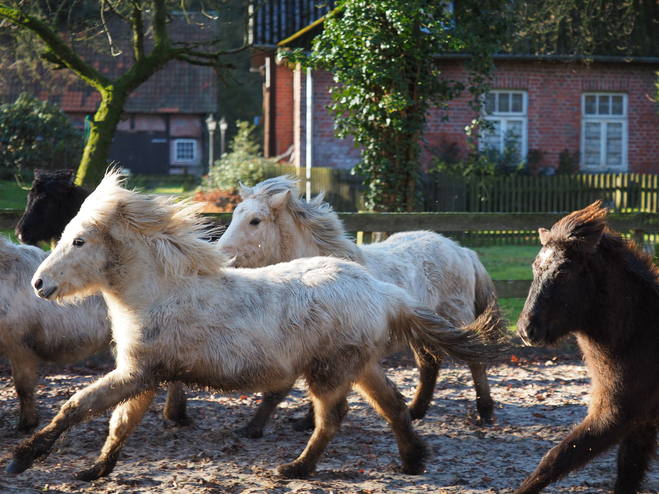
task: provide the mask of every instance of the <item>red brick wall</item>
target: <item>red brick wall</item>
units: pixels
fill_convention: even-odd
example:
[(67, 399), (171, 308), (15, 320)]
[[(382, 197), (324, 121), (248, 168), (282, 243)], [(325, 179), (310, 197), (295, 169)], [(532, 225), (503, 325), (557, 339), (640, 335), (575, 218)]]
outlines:
[(294, 104), (293, 77), (293, 70), (282, 64), (280, 65), (275, 65), (276, 75), (275, 81), (276, 87), (276, 119), (275, 124), (276, 128), (275, 139), (275, 155), (279, 155), (287, 151), (289, 147), (293, 144), (293, 136), (294, 114), (293, 110)]
[[(492, 83), (492, 89), (520, 89), (528, 92), (528, 149), (546, 152), (542, 166), (557, 166), (559, 153), (566, 148), (572, 153), (580, 150), (581, 126), (581, 96), (583, 92), (625, 92), (628, 96), (628, 163), (630, 172), (659, 173), (659, 115), (656, 102), (652, 101), (656, 88), (658, 64), (600, 63), (584, 64), (558, 62), (498, 61), (496, 76)], [(314, 80), (314, 166), (350, 168), (359, 161), (359, 153), (349, 141), (334, 139), (333, 134), (333, 121), (325, 107), (331, 100), (326, 88), (333, 83), (330, 73), (315, 72)], [(462, 97), (450, 102), (448, 122), (441, 121), (441, 112), (436, 109), (431, 110), (425, 137), (430, 146), (438, 146), (443, 138), (448, 142), (457, 142), (464, 153), (467, 141), (464, 129), (477, 115), (469, 106), (469, 96), (466, 92)], [(285, 141), (284, 132), (290, 133), (291, 138), (285, 142), (292, 142), (292, 127), (286, 119), (293, 114), (292, 103), (289, 110), (282, 103), (281, 110), (278, 102), (278, 114), (277, 139)], [(449, 79), (466, 81), (466, 73), (463, 61), (447, 61), (440, 64), (443, 76)], [(423, 161), (428, 161), (427, 152)]]

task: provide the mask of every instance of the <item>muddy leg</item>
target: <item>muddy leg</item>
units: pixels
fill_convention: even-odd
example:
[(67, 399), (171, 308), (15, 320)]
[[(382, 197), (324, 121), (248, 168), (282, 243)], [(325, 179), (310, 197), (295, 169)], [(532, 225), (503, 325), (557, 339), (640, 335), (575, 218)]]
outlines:
[(607, 450), (615, 444), (619, 436), (619, 428), (617, 424), (613, 423), (606, 424), (601, 420), (588, 416), (566, 439), (547, 453), (536, 469), (524, 482), (515, 494), (533, 494), (538, 493), (546, 486), (564, 477), (573, 471), (581, 467), (595, 457)]
[(21, 356), (23, 358), (12, 358), (10, 361), (14, 385), (19, 401), (19, 420), (17, 428), (19, 432), (28, 432), (35, 428), (39, 421), (35, 392), (38, 379), (38, 360), (29, 357)]
[(395, 436), (401, 457), (403, 473), (414, 475), (423, 473), (425, 469), (425, 460), (429, 454), (425, 443), (412, 428), (410, 416), (404, 398), (393, 383), (387, 378), (382, 368), (377, 365), (373, 365), (364, 372), (354, 388), (374, 407), (377, 412), (387, 420)]
[(442, 361), (441, 357), (436, 357), (424, 351), (425, 352), (415, 352), (415, 358), (419, 371), (419, 382), (413, 399), (409, 406), (410, 415), (412, 419), (422, 419), (425, 415), (433, 398), (436, 383), (439, 371), (441, 367)]
[(155, 391), (149, 391), (132, 398), (116, 407), (111, 417), (108, 436), (99, 457), (93, 466), (89, 469), (80, 472), (75, 476), (80, 480), (87, 481), (91, 481), (110, 474), (113, 470), (115, 466), (122, 448), (129, 435), (132, 433), (148, 409), (155, 396)]
[(23, 441), (15, 447), (12, 460), (6, 468), (7, 473), (20, 473), (30, 468), (36, 459), (47, 456), (58, 438), (67, 430), (79, 423), (87, 419), (104, 412), (108, 409), (145, 391), (147, 387), (143, 381), (139, 381), (119, 369), (116, 369), (99, 380), (73, 395), (62, 407), (60, 411), (46, 427), (35, 434), (29, 439)]
[(179, 426), (188, 426), (192, 424), (192, 419), (187, 414), (187, 401), (183, 382), (177, 381), (175, 382), (169, 383), (167, 397), (163, 413), (165, 418), (174, 422)]
[(277, 472), (284, 477), (293, 478), (302, 478), (313, 471), (321, 454), (328, 443), (338, 430), (349, 408), (346, 397), (350, 389), (350, 385), (341, 385), (337, 388), (329, 390), (310, 383), (309, 393), (314, 405), (316, 422), (314, 431), (303, 453), (293, 462), (279, 466)]
[(494, 406), (494, 401), (491, 396), (489, 384), (487, 376), (486, 366), (481, 363), (470, 363), (469, 367), (471, 371), (474, 383), (474, 387), (476, 392), (476, 403), (480, 418), (480, 422), (483, 424), (493, 424)]
[(262, 437), (264, 428), (268, 420), (278, 405), (290, 393), (292, 386), (280, 392), (272, 392), (264, 393), (260, 403), (255, 414), (249, 422), (244, 426), (234, 431), (239, 435), (243, 437), (255, 439)]
[(624, 439), (621, 444), (618, 453), (618, 473), (614, 491), (615, 494), (633, 494), (640, 490), (640, 487), (657, 445), (657, 426), (651, 425), (644, 425), (631, 430)]

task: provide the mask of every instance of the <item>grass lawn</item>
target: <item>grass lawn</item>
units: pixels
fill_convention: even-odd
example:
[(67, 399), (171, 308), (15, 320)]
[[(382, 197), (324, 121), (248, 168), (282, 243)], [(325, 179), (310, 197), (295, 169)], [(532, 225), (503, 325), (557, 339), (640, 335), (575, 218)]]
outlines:
[(29, 191), (20, 187), (16, 181), (0, 181), (0, 209), (25, 209), (27, 202), (27, 198)]

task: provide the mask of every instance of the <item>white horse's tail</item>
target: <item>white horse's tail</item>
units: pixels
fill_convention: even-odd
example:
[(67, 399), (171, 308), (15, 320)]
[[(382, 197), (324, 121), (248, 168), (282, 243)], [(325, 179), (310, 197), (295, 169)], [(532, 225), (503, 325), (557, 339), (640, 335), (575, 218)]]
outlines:
[(401, 343), (405, 343), (412, 347), (416, 352), (427, 353), (440, 357), (446, 354), (456, 359), (471, 363), (494, 363), (502, 360), (508, 353), (509, 348), (508, 341), (502, 328), (505, 329), (505, 323), (495, 299), (478, 317), (473, 323), (464, 328), (456, 328), (441, 316), (420, 305), (416, 305), (398, 315), (397, 320), (392, 322), (392, 332)]
[(485, 268), (478, 258), (475, 253), (473, 253), (472, 262), (476, 279), (475, 286), (474, 313), (476, 317), (480, 317), (484, 313), (489, 310), (494, 310), (490, 307), (494, 304), (498, 311), (498, 300), (493, 282)]

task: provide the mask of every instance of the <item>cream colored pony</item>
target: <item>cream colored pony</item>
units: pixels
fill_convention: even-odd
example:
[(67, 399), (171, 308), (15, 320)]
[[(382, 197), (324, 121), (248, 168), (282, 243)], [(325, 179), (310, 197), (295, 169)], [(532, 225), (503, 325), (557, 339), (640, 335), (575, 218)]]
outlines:
[[(332, 256), (352, 260), (366, 267), (377, 279), (398, 285), (424, 305), (433, 309), (456, 327), (468, 326), (483, 314), (503, 332), (504, 327), (500, 317), (493, 283), (474, 252), (441, 235), (426, 231), (418, 231), (394, 234), (384, 242), (359, 247), (347, 236), (337, 215), (320, 195), (308, 203), (299, 198), (296, 182), (292, 177), (282, 176), (269, 179), (252, 188), (240, 186), (239, 190), (243, 200), (236, 208), (230, 225), (218, 242), (218, 246), (234, 259), (234, 266), (254, 268), (305, 257), (320, 256)], [(416, 353), (420, 374), (420, 381), (415, 396), (410, 405), (412, 419), (424, 417), (431, 402), (441, 362), (441, 356)], [(477, 361), (469, 363), (475, 385), (477, 408), (483, 422), (492, 423), (494, 404), (490, 394), (485, 365)], [(265, 423), (276, 406), (285, 396), (266, 395), (263, 399), (257, 413), (250, 423), (238, 432), (247, 437), (261, 437)], [(313, 427), (313, 412), (294, 428)]]
[(142, 418), (160, 383), (177, 380), (222, 391), (279, 391), (289, 389), (300, 375), (306, 379), (316, 410), (316, 428), (305, 450), (294, 462), (279, 467), (280, 474), (290, 477), (304, 476), (313, 470), (321, 453), (338, 428), (348, 409), (346, 396), (352, 386), (362, 394), (389, 423), (397, 441), (405, 474), (422, 473), (427, 452), (423, 441), (414, 433), (404, 398), (384, 374), (378, 360), (387, 354), (390, 337), (403, 341), (420, 351), (444, 351), (460, 359), (485, 360), (495, 358), (499, 351), (483, 344), (479, 335), (454, 329), (448, 322), (417, 303), (402, 289), (375, 279), (356, 263), (329, 258), (310, 258), (259, 269), (226, 269), (229, 260), (213, 245), (202, 240), (204, 221), (195, 213), (198, 207), (122, 189), (117, 173), (109, 173), (83, 204), (80, 211), (65, 229), (60, 243), (35, 273), (32, 281), (36, 293), (44, 299), (64, 301), (101, 291), (108, 306), (117, 353), (117, 369), (72, 396), (48, 426), (16, 447), (7, 472), (19, 473), (30, 467), (35, 459), (47, 455), (59, 435), (80, 422), (114, 407), (108, 438), (96, 463), (78, 477), (87, 481), (111, 473), (122, 445)]
[[(0, 356), (9, 360), (20, 407), (18, 430), (24, 433), (35, 428), (39, 421), (35, 392), (38, 376), (39, 365), (43, 363), (74, 363), (85, 359), (109, 346), (111, 339), (110, 323), (104, 301), (100, 296), (90, 297), (76, 305), (65, 305), (53, 304), (34, 296), (31, 280), (34, 273), (47, 256), (46, 252), (35, 247), (14, 244), (0, 235)], [(172, 383), (164, 410), (165, 417), (184, 425), (190, 423), (186, 412), (186, 399), (181, 383)]]

